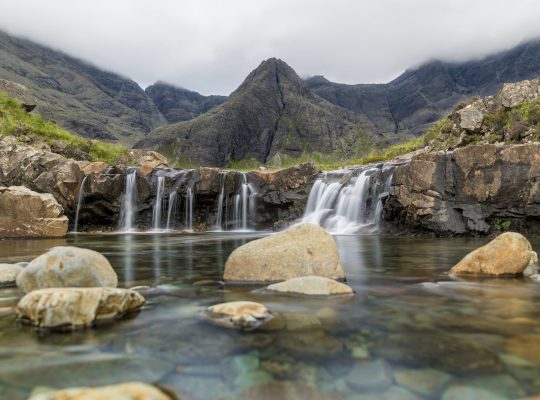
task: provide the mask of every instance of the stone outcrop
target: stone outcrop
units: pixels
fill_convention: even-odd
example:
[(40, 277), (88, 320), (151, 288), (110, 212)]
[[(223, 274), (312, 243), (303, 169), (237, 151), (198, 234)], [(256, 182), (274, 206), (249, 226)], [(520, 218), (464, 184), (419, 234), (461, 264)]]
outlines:
[(121, 384), (90, 388), (72, 388), (33, 395), (29, 400), (96, 400), (111, 399), (134, 400), (174, 400), (169, 396), (154, 386), (145, 383), (135, 382), (130, 382)]
[(25, 111), (30, 112), (37, 106), (37, 102), (28, 89), (23, 85), (4, 79), (0, 79), (0, 90), (6, 93), (7, 97), (17, 99), (21, 104), (21, 106)]
[(233, 301), (219, 304), (209, 307), (203, 315), (207, 320), (216, 325), (240, 330), (249, 331), (256, 329), (272, 319), (272, 315), (268, 309), (263, 305), (258, 303), (247, 301)]
[(349, 295), (354, 293), (352, 288), (344, 284), (331, 279), (318, 276), (305, 276), (303, 277), (293, 278), (285, 281), (269, 285), (266, 289), (271, 292), (296, 294), (325, 296), (330, 295)]
[(523, 274), (523, 272), (531, 262), (537, 261), (537, 256), (532, 250), (530, 242), (522, 235), (512, 232), (507, 232), (499, 236), (485, 245), (473, 251), (466, 256), (450, 270), (450, 274), (454, 275), (501, 276), (518, 276)]
[(90, 326), (98, 321), (111, 319), (143, 305), (145, 300), (142, 295), (132, 290), (113, 288), (51, 288), (32, 291), (23, 297), (19, 302), (16, 308), (16, 312), (19, 318), (28, 319), (35, 325), (43, 328), (84, 327)]
[(50, 288), (77, 287), (117, 287), (117, 276), (107, 259), (99, 253), (92, 250), (73, 247), (66, 247), (60, 246), (53, 248), (30, 262), (17, 277), (17, 286), (26, 293), (30, 292), (37, 289)]
[(432, 232), (445, 235), (456, 234), (486, 234), (510, 229), (520, 231), (540, 232), (540, 144), (528, 144), (510, 145), (494, 144), (470, 146), (446, 152), (420, 154), (412, 158), (410, 162), (395, 169), (390, 193), (384, 205), (383, 216), (386, 228), (391, 231), (405, 231)]
[(322, 228), (313, 224), (301, 224), (292, 227), (285, 231), (277, 233), (267, 237), (250, 242), (238, 248), (231, 253), (225, 265), (224, 280), (231, 282), (265, 282), (280, 281), (310, 275), (315, 275), (337, 280), (345, 280), (345, 274), (340, 262), (339, 255), (336, 244), (331, 235)]
[(62, 207), (51, 194), (45, 193), (37, 193), (29, 189), (22, 186), (12, 186), (10, 187), (0, 187), (0, 237), (26, 238), (35, 237), (62, 237), (66, 235), (68, 227), (68, 218), (63, 215), (64, 211)]

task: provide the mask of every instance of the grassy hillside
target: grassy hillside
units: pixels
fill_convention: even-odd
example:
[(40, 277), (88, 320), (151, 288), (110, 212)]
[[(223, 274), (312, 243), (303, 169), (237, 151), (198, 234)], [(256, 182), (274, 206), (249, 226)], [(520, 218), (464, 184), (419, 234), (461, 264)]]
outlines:
[(0, 137), (12, 135), (19, 139), (22, 142), (29, 144), (45, 143), (54, 151), (69, 157), (78, 158), (77, 155), (85, 157), (89, 156), (92, 161), (103, 161), (112, 164), (116, 162), (119, 158), (127, 156), (127, 149), (118, 145), (114, 145), (95, 140), (89, 140), (76, 135), (65, 130), (57, 126), (55, 122), (44, 120), (41, 116), (30, 114), (23, 110), (19, 102), (16, 100), (8, 98), (5, 93), (0, 91)]

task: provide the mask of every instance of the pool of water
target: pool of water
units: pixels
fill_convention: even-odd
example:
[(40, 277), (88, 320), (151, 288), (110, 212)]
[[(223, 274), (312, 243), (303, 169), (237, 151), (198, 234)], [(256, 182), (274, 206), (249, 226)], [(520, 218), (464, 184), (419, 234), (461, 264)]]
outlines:
[[(335, 236), (350, 286), (356, 290), (355, 297), (326, 299), (280, 296), (252, 292), (253, 287), (232, 287), (219, 284), (227, 257), (235, 248), (262, 235), (246, 233), (82, 235), (52, 240), (0, 240), (0, 262), (28, 261), (54, 246), (71, 245), (97, 250), (108, 258), (118, 274), (120, 287), (146, 285), (160, 288), (147, 296), (147, 303), (141, 311), (91, 329), (60, 333), (38, 331), (7, 316), (0, 318), (0, 399), (24, 399), (37, 387), (93, 386), (134, 380), (158, 383), (196, 399), (411, 399), (465, 398), (516, 399), (540, 393), (540, 281), (531, 279), (479, 280), (452, 280), (444, 273), (469, 251), (485, 243), (486, 239), (443, 239), (367, 236)], [(215, 327), (200, 319), (199, 312), (209, 305), (232, 300), (250, 300), (263, 303), (280, 317), (273, 330), (244, 333)], [(15, 304), (21, 295), (16, 288), (0, 288), (0, 308)], [(533, 248), (540, 249), (540, 239), (532, 239)]]

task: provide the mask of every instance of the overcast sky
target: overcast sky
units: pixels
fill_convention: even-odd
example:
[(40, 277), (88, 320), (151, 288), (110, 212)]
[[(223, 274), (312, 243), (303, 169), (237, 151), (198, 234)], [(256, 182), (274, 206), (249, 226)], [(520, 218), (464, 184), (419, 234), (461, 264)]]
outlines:
[(534, 0), (203, 0), (184, 1), (175, 0), (0, 0), (0, 28), (10, 33), (23, 36), (90, 61), (99, 66), (132, 78), (144, 87), (159, 79), (207, 94), (227, 94), (238, 86), (246, 75), (264, 59), (271, 57), (282, 58), (302, 76), (324, 75), (330, 80), (346, 83), (387, 82), (408, 68), (434, 58), (459, 61), (478, 57), (513, 46), (531, 37), (540, 37), (540, 0)]

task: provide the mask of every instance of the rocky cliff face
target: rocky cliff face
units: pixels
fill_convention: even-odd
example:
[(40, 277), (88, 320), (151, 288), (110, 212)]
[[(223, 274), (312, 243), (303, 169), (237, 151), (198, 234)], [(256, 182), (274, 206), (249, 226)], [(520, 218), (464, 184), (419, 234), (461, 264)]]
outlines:
[(509, 229), (524, 232), (540, 232), (540, 143), (517, 145), (492, 144), (463, 147), (449, 152), (429, 153), (417, 155), (408, 164), (396, 167), (390, 193), (385, 203), (383, 215), (387, 227), (390, 231), (427, 232), (444, 235), (463, 234), (487, 234)]
[(205, 96), (193, 91), (178, 87), (162, 82), (158, 82), (146, 88), (145, 92), (153, 101), (168, 123), (175, 123), (190, 120), (198, 116), (223, 103), (228, 98), (225, 96), (219, 96), (215, 95)]
[(157, 129), (146, 138), (137, 143), (136, 147), (154, 149), (175, 159), (210, 166), (225, 166), (234, 161), (253, 159), (267, 164), (273, 156), (282, 155), (296, 158), (305, 153), (335, 154), (340, 157), (352, 157), (366, 151), (367, 144), (377, 138), (371, 134), (372, 128), (368, 121), (349, 111), (331, 104), (308, 89), (302, 79), (282, 60), (270, 59), (261, 64), (223, 104), (192, 120)]

